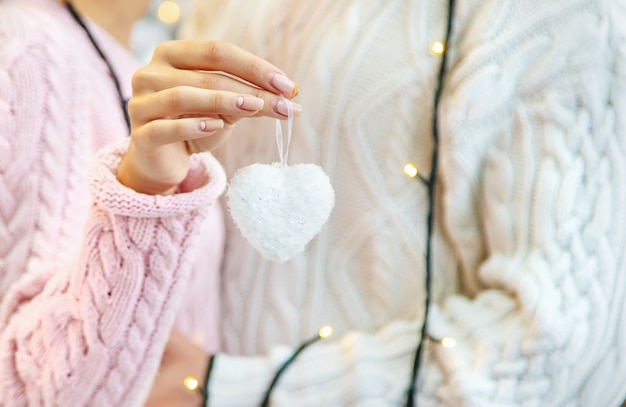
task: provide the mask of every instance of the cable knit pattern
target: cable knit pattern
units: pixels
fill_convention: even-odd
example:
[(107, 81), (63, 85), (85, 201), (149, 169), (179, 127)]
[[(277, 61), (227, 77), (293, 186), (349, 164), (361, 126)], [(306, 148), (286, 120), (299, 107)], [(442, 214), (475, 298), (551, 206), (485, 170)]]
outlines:
[[(118, 183), (115, 174), (127, 145), (126, 128), (112, 81), (106, 80), (109, 72), (84, 34), (59, 2), (47, 0), (2, 0), (0, 10), (0, 406), (141, 406), (150, 388), (173, 324), (211, 350), (216, 349), (216, 278), (222, 250), (222, 230), (220, 205), (212, 205), (225, 189), (225, 174), (219, 163), (209, 154), (193, 156), (189, 175), (179, 187), (180, 193), (169, 197), (140, 195)], [(130, 54), (94, 25), (89, 23), (102, 48), (111, 58), (126, 90), (136, 63)], [(211, 233), (199, 240), (200, 232)]]
[[(419, 382), (419, 406), (618, 406), (626, 396), (626, 340), (622, 333), (626, 314), (625, 216), (626, 57), (626, 3), (622, 0), (543, 1), (471, 0), (457, 2), (441, 115), (441, 139), (434, 253), (434, 305), (428, 325), (432, 338), (455, 337), (457, 345), (453, 350), (428, 339)], [(425, 178), (430, 172), (432, 108), (439, 58), (429, 53), (430, 44), (445, 34), (446, 1), (411, 0), (349, 1), (217, 1), (199, 0), (186, 34), (233, 41), (279, 65), (300, 85), (303, 114), (295, 123), (290, 155), (293, 161), (321, 163), (337, 191), (336, 207), (328, 225), (303, 255), (282, 266), (264, 262), (229, 225), (223, 303), (225, 349), (236, 355), (218, 358), (211, 390), (211, 406), (253, 405), (259, 401), (270, 371), (280, 362), (273, 356), (277, 345), (296, 346), (324, 322), (333, 324), (338, 337), (307, 349), (281, 379), (273, 399), (276, 405), (398, 405), (404, 400), (422, 316), (426, 191), (420, 183), (401, 174), (404, 163), (414, 162)], [(251, 127), (241, 130), (220, 153), (229, 174), (248, 163), (275, 161), (270, 123)], [(258, 374), (236, 376), (249, 368)]]

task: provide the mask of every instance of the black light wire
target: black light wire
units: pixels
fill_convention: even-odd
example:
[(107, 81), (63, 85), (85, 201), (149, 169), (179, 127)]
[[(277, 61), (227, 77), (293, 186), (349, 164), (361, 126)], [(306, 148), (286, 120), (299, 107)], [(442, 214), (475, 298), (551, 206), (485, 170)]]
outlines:
[(215, 363), (216, 355), (211, 354), (208, 361), (204, 381), (204, 387), (197, 388), (202, 396), (202, 402), (201, 407), (208, 407), (209, 397), (209, 386), (211, 374)]
[(69, 1), (66, 1), (65, 4), (67, 9), (77, 23), (84, 31), (88, 37), (94, 48), (106, 65), (110, 73), (116, 89), (123, 114), (129, 133), (131, 128), (129, 114), (128, 116), (127, 102), (122, 93), (120, 82), (110, 62), (104, 53), (81, 17)]
[[(427, 324), (429, 313), (431, 299), (432, 273), (433, 264), (432, 255), (432, 243), (434, 232), (434, 223), (436, 192), (439, 139), (439, 122), (438, 117), (446, 70), (447, 58), (453, 22), (454, 6), (454, 0), (448, 0), (448, 15), (445, 39), (438, 77), (438, 82), (434, 98), (433, 127), (432, 131), (433, 135), (433, 146), (431, 162), (431, 172), (430, 176), (426, 181), (428, 190), (429, 202), (427, 225), (426, 258), (425, 283), (424, 318), (422, 323), (419, 342), (415, 353), (412, 370), (412, 375), (410, 385), (407, 392), (406, 407), (414, 407), (417, 405), (414, 396), (421, 363), (424, 342), (427, 337)], [(424, 180), (421, 176), (419, 179)]]
[(301, 344), (296, 350), (281, 366), (277, 371), (272, 380), (266, 391), (262, 402), (260, 407), (268, 407), (269, 405), (271, 394), (278, 381), (284, 372), (294, 361), (298, 355), (308, 347), (319, 340), (324, 338), (319, 334), (314, 337)]

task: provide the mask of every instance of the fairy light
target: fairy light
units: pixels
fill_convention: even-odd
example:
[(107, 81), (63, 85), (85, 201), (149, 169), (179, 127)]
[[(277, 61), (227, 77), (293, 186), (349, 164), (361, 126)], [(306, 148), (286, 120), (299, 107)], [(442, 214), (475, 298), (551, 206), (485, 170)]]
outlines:
[(162, 23), (167, 24), (172, 24), (176, 23), (179, 19), (181, 14), (179, 5), (174, 1), (170, 0), (166, 0), (161, 3), (158, 8), (157, 13), (159, 19)]
[(418, 174), (418, 170), (416, 166), (412, 163), (407, 163), (403, 168), (404, 172), (407, 176), (411, 178), (415, 178)]
[(327, 325), (325, 326), (324, 326), (319, 330), (318, 334), (321, 339), (325, 339), (331, 336), (333, 332), (333, 330), (331, 326)]
[(436, 55), (442, 55), (445, 49), (445, 45), (440, 41), (436, 41), (432, 43), (430, 49), (431, 53), (435, 54)]
[(199, 380), (193, 376), (187, 376), (184, 380), (184, 384), (187, 389), (191, 391), (194, 391), (198, 389), (199, 385)]
[(448, 349), (456, 347), (457, 342), (455, 341), (457, 340), (451, 337), (443, 337), (440, 342), (443, 347)]

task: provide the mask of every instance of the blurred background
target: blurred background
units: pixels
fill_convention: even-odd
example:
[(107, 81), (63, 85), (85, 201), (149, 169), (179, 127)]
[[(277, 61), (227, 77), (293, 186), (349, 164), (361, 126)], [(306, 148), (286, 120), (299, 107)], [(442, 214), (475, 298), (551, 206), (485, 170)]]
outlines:
[(183, 13), (187, 12), (192, 0), (154, 0), (151, 5), (148, 15), (138, 23), (133, 34), (132, 43), (133, 50), (138, 57), (143, 63), (147, 63), (151, 56), (155, 46), (161, 42), (166, 41), (175, 37), (178, 29), (178, 25)]

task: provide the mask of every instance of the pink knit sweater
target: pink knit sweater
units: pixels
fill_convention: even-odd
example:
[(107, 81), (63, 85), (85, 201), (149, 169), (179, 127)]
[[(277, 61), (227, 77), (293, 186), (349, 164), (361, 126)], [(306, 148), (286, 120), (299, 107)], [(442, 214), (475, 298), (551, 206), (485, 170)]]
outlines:
[[(223, 238), (222, 213), (216, 201), (226, 185), (222, 167), (208, 154), (193, 157), (192, 169), (175, 196), (144, 196), (117, 183), (116, 170), (125, 149), (127, 132), (115, 90), (107, 69), (85, 35), (60, 3), (48, 0), (0, 0), (0, 406), (140, 406), (149, 391), (170, 331), (174, 325), (210, 351), (217, 349), (217, 273), (221, 260)], [(130, 77), (137, 64), (131, 54), (91, 23), (91, 29), (113, 64), (127, 94)]]

